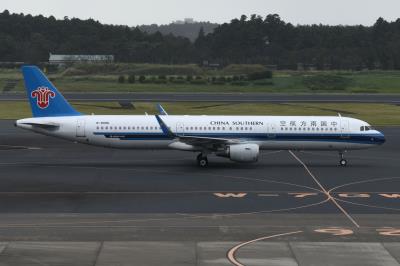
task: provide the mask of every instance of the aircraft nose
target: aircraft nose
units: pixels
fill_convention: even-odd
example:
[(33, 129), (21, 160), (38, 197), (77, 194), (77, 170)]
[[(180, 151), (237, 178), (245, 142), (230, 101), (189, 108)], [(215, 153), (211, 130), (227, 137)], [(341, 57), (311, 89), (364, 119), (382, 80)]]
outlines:
[(375, 137), (376, 139), (377, 144), (381, 145), (385, 143), (386, 141), (386, 139), (383, 133), (379, 132), (379, 134)]

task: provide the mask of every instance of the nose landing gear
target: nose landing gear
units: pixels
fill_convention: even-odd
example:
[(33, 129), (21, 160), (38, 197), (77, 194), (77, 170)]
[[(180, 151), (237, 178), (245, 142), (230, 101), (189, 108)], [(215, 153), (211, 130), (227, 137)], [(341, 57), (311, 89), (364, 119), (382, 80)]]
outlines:
[(344, 157), (344, 152), (339, 152), (340, 158), (339, 165), (343, 167), (347, 166), (348, 162), (347, 161)]
[(208, 165), (208, 160), (207, 156), (206, 156), (201, 153), (201, 154), (198, 155), (197, 158), (198, 165), (202, 168), (206, 168)]

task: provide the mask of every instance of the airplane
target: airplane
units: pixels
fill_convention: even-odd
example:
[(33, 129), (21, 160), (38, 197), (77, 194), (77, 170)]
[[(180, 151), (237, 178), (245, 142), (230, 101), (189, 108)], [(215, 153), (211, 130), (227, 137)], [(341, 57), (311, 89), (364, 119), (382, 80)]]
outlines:
[(352, 118), (339, 116), (206, 116), (170, 115), (159, 105), (159, 115), (84, 115), (75, 110), (41, 71), (37, 66), (23, 66), (22, 71), (29, 101), (31, 106), (33, 117), (15, 121), (17, 127), (38, 133), (80, 143), (111, 148), (130, 149), (167, 149), (194, 152), (198, 153), (197, 160), (199, 167), (208, 167), (208, 155), (214, 155), (227, 158), (237, 163), (253, 163), (258, 161), (260, 152), (264, 150), (321, 150), (338, 152), (340, 157), (339, 166), (346, 166), (348, 163), (344, 156), (345, 151), (365, 149), (380, 145), (385, 142), (385, 136), (366, 122)]

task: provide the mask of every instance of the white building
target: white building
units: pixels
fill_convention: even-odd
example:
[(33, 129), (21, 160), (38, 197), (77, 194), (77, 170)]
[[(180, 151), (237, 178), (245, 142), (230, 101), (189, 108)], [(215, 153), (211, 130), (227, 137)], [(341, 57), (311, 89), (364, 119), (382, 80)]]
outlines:
[(183, 20), (178, 20), (173, 22), (173, 24), (177, 24), (181, 25), (186, 24), (194, 24), (195, 22), (193, 18), (186, 18)]
[(57, 65), (61, 65), (69, 63), (110, 63), (114, 62), (114, 56), (112, 55), (62, 55), (54, 54), (50, 53), (49, 59), (49, 63), (52, 64)]

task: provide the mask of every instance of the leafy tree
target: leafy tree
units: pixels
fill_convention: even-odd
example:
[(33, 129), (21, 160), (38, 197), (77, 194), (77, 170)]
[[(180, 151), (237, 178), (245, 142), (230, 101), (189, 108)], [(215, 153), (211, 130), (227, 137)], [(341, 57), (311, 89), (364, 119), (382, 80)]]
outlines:
[(254, 14), (249, 17), (245, 15), (228, 23), (208, 28), (207, 23), (198, 25), (191, 29), (193, 37), (183, 37), (175, 31), (164, 32), (161, 26), (151, 25), (154, 31), (142, 31), (140, 27), (131, 28), (126, 26), (112, 25), (104, 25), (92, 19), (84, 20), (66, 17), (61, 20), (50, 17), (14, 14), (5, 9), (0, 15), (0, 62), (26, 62), (35, 63), (48, 61), (48, 53), (61, 54), (113, 54), (117, 62), (127, 62), (172, 64), (201, 63), (205, 61), (223, 66), (231, 64), (250, 64), (275, 65), (280, 69), (296, 69), (300, 66), (319, 69), (353, 69), (357, 70), (367, 68), (400, 69), (400, 19), (392, 22), (379, 18), (373, 26), (363, 26), (293, 25), (282, 20), (278, 14), (270, 14), (264, 17)]
[(118, 78), (118, 83), (122, 83), (121, 84), (125, 83), (125, 76), (124, 75), (120, 75)]
[(134, 74), (130, 74), (128, 78), (128, 83), (132, 83), (131, 84), (135, 83), (136, 79), (135, 75)]
[(146, 81), (146, 77), (143, 75), (142, 74), (139, 78), (139, 82), (141, 83), (145, 83)]

